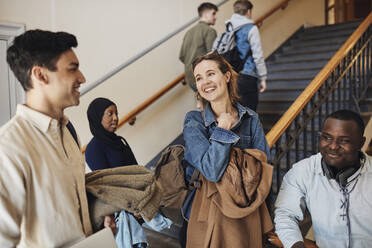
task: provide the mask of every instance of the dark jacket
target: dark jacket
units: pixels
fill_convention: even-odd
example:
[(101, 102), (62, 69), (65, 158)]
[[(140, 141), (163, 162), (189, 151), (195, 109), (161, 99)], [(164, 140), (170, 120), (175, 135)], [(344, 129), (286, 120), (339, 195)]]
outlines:
[(96, 137), (93, 137), (87, 146), (85, 156), (86, 161), (89, 167), (92, 171), (101, 169), (114, 168), (119, 166), (132, 165), (136, 165), (138, 164), (132, 151), (128, 144), (125, 145), (123, 150), (116, 149), (109, 146)]

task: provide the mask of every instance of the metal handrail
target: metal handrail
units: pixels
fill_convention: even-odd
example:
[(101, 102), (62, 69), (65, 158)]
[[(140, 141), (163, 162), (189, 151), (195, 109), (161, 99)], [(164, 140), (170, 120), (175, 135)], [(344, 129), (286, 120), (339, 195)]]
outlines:
[[(184, 30), (195, 22), (199, 20), (198, 16), (192, 19), (188, 22), (167, 35), (163, 38), (153, 44), (136, 55), (130, 58), (126, 61), (115, 68), (111, 71), (94, 82), (89, 84), (86, 84), (86, 86), (82, 88), (81, 92), (81, 96), (82, 96), (88, 92), (116, 74), (136, 61), (171, 38), (177, 34)], [(221, 0), (217, 5), (218, 7), (225, 3), (229, 1), (230, 0)]]
[[(123, 125), (128, 122), (132, 124), (135, 120), (136, 115), (141, 112), (150, 105), (172, 88), (179, 83), (184, 82), (185, 78), (185, 74), (183, 73), (182, 73), (170, 83), (157, 93), (155, 94), (133, 110), (128, 114), (121, 118), (119, 122), (119, 128)], [(278, 10), (283, 9), (289, 4), (287, 3), (291, 0), (284, 0), (278, 4), (256, 20), (255, 23), (257, 25), (262, 25), (262, 22)], [(158, 93), (161, 92), (161, 94)]]
[(362, 106), (359, 106), (366, 97), (368, 88), (372, 83), (372, 12), (359, 26), (350, 37), (318, 74), (314, 79), (294, 102), (266, 136), (267, 141), (271, 149), (271, 161), (275, 169), (273, 182), (273, 192), (278, 194), (283, 176), (292, 166), (296, 162), (313, 154), (317, 153), (318, 133), (321, 129), (322, 123), (329, 114), (337, 110), (344, 109), (349, 109), (360, 112)]
[[(118, 128), (122, 127), (126, 123), (130, 123), (130, 124), (134, 123), (136, 116), (146, 108), (179, 83), (184, 82), (184, 72), (170, 83), (158, 92), (148, 99), (141, 104), (129, 113), (120, 119), (119, 123)], [(271, 9), (263, 15), (257, 19), (259, 22), (256, 21), (255, 24), (262, 24), (262, 22), (278, 10), (283, 9), (288, 5), (289, 0), (284, 0), (278, 4)], [(136, 56), (129, 60), (114, 70), (110, 73), (98, 80), (92, 84), (98, 83), (93, 88), (116, 73), (124, 68), (130, 64), (127, 63), (131, 63), (140, 58)], [(183, 26), (189, 26), (199, 18), (194, 18), (193, 20)], [(83, 95), (92, 88), (89, 88), (90, 89), (86, 91), (84, 88), (81, 92)], [(219, 6), (228, 1), (229, 0), (224, 0), (226, 1), (222, 1), (217, 5)], [(82, 150), (84, 154), (86, 148), (86, 144)], [(155, 48), (154, 46), (151, 50)]]
[(359, 39), (372, 23), (372, 13), (371, 12), (367, 18), (364, 21), (354, 32), (350, 37), (336, 53), (332, 58), (323, 68), (317, 75), (314, 79), (300, 95), (284, 114), (276, 123), (266, 136), (268, 142), (270, 147), (274, 144), (285, 131), (291, 123), (301, 111), (305, 105), (309, 102), (311, 98), (318, 90), (324, 82), (328, 79), (330, 75), (345, 57), (353, 48)]

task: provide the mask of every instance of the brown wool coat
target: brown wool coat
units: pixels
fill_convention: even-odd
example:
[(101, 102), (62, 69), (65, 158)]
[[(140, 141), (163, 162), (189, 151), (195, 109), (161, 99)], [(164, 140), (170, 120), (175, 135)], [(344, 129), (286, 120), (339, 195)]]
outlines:
[(161, 195), (160, 189), (155, 182), (153, 172), (140, 165), (130, 165), (132, 166), (115, 167), (117, 168), (99, 170), (86, 174), (86, 189), (88, 193), (89, 209), (91, 220), (94, 231), (98, 230), (102, 227), (104, 216), (113, 214), (115, 212), (125, 210), (131, 213), (140, 214), (147, 220), (152, 219), (159, 210)]
[(247, 149), (243, 150), (233, 147), (229, 163), (223, 176), (219, 182), (215, 183), (207, 181), (201, 174), (202, 187), (197, 190), (193, 204), (187, 232), (187, 248), (205, 248), (209, 247), (216, 248), (227, 248), (234, 247), (243, 248), (247, 247), (256, 248), (262, 247), (262, 235), (273, 229), (273, 225), (266, 205), (265, 200), (270, 190), (273, 170), (272, 166), (266, 163), (267, 159), (265, 153), (259, 150), (253, 149)]

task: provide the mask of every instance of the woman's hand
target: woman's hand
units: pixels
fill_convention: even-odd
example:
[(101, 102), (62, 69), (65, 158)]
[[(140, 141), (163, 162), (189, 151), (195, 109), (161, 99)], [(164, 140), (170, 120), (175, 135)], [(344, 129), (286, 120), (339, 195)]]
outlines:
[(237, 121), (237, 116), (232, 115), (234, 114), (227, 113), (223, 113), (217, 118), (218, 126), (219, 127), (228, 130), (230, 130), (234, 125)]
[(114, 218), (114, 216), (110, 215), (112, 216), (105, 216), (104, 221), (104, 226), (105, 228), (108, 227), (111, 229), (114, 235), (117, 233), (117, 229), (116, 224)]

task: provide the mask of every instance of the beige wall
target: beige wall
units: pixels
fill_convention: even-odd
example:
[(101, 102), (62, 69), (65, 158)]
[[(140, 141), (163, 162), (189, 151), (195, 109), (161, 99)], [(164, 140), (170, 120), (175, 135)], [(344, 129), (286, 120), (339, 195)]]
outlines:
[[(63, 30), (75, 34), (80, 42), (76, 52), (80, 60), (81, 68), (87, 79), (87, 84), (93, 82), (133, 56), (196, 16), (196, 8), (203, 1), (199, 0), (160, 0), (156, 1), (116, 0), (103, 1), (99, 0), (0, 0), (0, 21), (20, 23), (26, 24), (26, 29), (37, 28), (55, 30)], [(68, 109), (66, 113), (72, 120), (84, 144), (88, 142), (91, 137), (86, 116), (86, 110), (89, 103), (96, 97), (100, 96), (107, 97), (116, 102), (121, 116), (129, 112), (183, 72), (183, 66), (178, 60), (178, 54), (184, 31), (151, 52), (135, 63), (111, 78), (82, 97), (80, 106)], [(137, 117), (137, 123), (133, 126), (126, 125), (117, 132), (127, 139), (140, 163), (146, 163), (162, 148), (171, 142), (182, 130), (183, 119), (186, 112), (194, 108), (194, 102), (191, 90), (186, 86), (179, 85), (159, 101)], [(260, 30), (265, 55), (267, 56), (304, 23), (319, 25), (324, 23), (323, 0), (292, 0), (285, 11), (279, 11), (266, 21)], [(220, 32), (224, 30), (224, 20), (231, 16), (233, 0), (220, 7), (217, 18), (216, 29)], [(281, 0), (254, 0), (254, 18), (257, 18)], [(216, 3), (220, 0), (215, 0), (210, 2)]]

